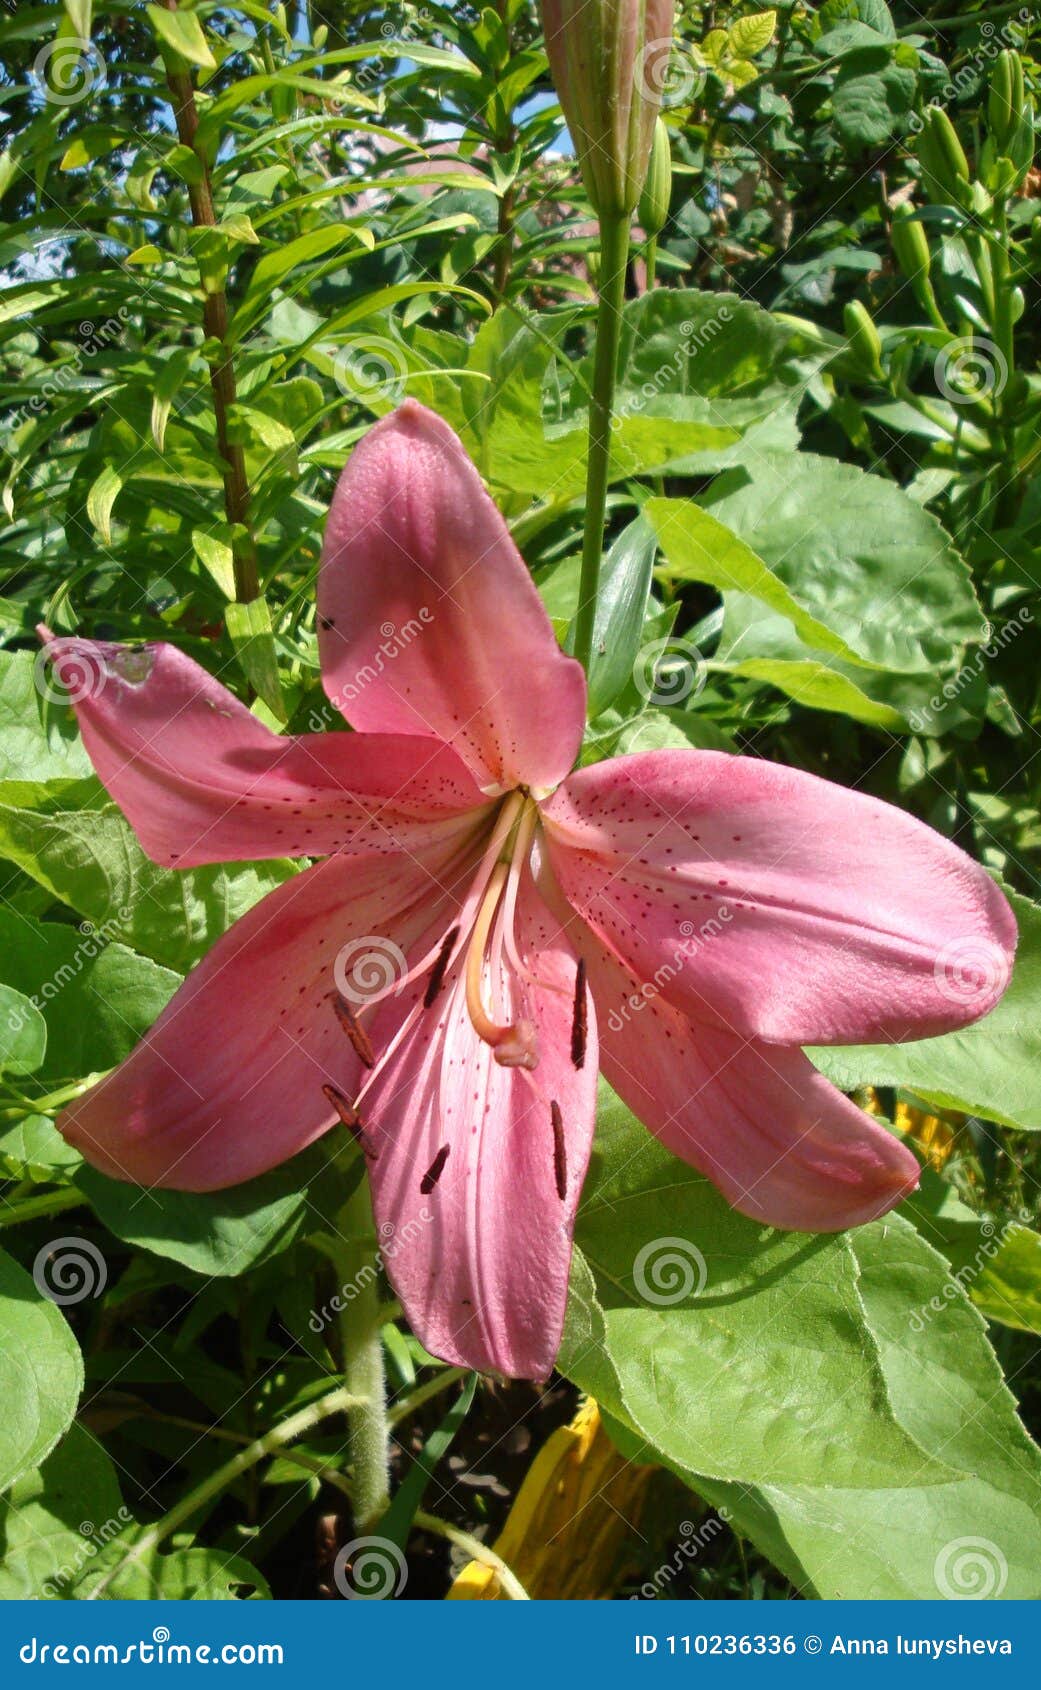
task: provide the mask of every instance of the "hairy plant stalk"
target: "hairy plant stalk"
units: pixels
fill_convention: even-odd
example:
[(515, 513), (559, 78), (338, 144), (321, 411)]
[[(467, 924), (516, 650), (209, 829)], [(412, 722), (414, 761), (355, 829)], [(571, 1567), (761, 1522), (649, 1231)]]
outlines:
[(377, 1249), (367, 1179), (363, 1179), (342, 1210), (339, 1222), (343, 1240), (335, 1255), (346, 1305), (340, 1319), (344, 1386), (353, 1403), (348, 1412), (349, 1448), (355, 1523), (360, 1532), (376, 1524), (388, 1504), (388, 1430), (386, 1389), (381, 1333), (383, 1314), (379, 1296)]
[(89, 1593), (87, 1599), (97, 1599), (103, 1595), (120, 1573), (141, 1561), (213, 1498), (267, 1457), (277, 1453), (325, 1419), (344, 1411), (351, 1412), (357, 1405), (345, 1387), (337, 1387), (249, 1444), (188, 1492), (168, 1513), (144, 1531), (124, 1556)]
[(630, 238), (630, 218), (628, 214), (601, 219), (599, 296), (593, 386), (589, 417), (585, 523), (578, 609), (575, 622), (574, 653), (587, 671), (591, 660), (605, 522), (614, 392)]
[[(211, 291), (204, 279), (203, 324), (206, 337), (219, 345), (219, 354), (209, 365), (214, 406), (218, 449), (224, 465), (223, 474), (225, 512), (232, 529), (233, 568), (237, 600), (247, 602), (260, 596), (256, 546), (250, 522), (250, 494), (243, 449), (230, 441), (228, 424), (237, 393), (230, 350), (226, 345), (229, 321), (227, 295), (223, 286)], [(197, 143), (198, 117), (191, 74), (172, 69), (168, 64), (166, 77), (180, 143), (192, 151), (200, 166), (200, 179), (188, 188), (193, 225), (197, 228), (216, 228), (216, 221), (207, 158)], [(167, 10), (177, 12), (178, 0), (161, 0)]]
[(73, 1208), (83, 1206), (88, 1200), (76, 1190), (66, 1188), (54, 1192), (46, 1193), (8, 1205), (0, 1214), (0, 1229), (33, 1220), (53, 1216)]

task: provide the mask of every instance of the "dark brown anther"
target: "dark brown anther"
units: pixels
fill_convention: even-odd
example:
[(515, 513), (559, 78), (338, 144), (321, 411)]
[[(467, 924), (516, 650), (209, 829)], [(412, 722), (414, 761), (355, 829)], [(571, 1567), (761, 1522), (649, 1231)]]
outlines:
[(322, 1089), (327, 1101), (336, 1112), (341, 1122), (351, 1134), (369, 1161), (377, 1160), (377, 1153), (365, 1133), (358, 1112), (345, 1096), (336, 1088), (330, 1084), (323, 1084)]
[(562, 1202), (565, 1198), (567, 1191), (566, 1147), (561, 1109), (557, 1101), (552, 1101), (550, 1106), (554, 1143), (554, 1170), (557, 1195)]
[(423, 1000), (423, 1008), (430, 1008), (440, 992), (448, 965), (451, 953), (459, 934), (459, 927), (455, 926), (446, 936), (429, 977)]
[(584, 960), (580, 958), (577, 965), (571, 1036), (571, 1058), (576, 1069), (581, 1069), (585, 1062), (587, 1035), (586, 970)]
[(446, 1144), (439, 1149), (432, 1164), (420, 1181), (420, 1193), (425, 1196), (431, 1193), (440, 1179), (449, 1155), (450, 1146)]
[(361, 1025), (351, 1006), (338, 990), (331, 994), (334, 1010), (341, 1026), (346, 1034), (359, 1058), (366, 1067), (371, 1068), (375, 1066), (375, 1055), (367, 1032)]

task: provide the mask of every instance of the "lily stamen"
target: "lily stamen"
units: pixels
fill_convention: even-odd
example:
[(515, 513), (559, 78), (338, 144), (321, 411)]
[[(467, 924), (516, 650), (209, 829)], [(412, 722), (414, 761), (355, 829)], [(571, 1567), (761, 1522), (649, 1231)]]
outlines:
[(486, 1009), (483, 997), (483, 978), (491, 929), (507, 889), (516, 885), (528, 857), (537, 817), (536, 807), (526, 794), (518, 793), (512, 796), (520, 801), (481, 900), (470, 936), (465, 969), (465, 989), (467, 1013), (477, 1035), (492, 1048), (495, 1059), (501, 1066), (533, 1069), (539, 1061), (535, 1026), (524, 1018), (511, 1023), (498, 1023)]

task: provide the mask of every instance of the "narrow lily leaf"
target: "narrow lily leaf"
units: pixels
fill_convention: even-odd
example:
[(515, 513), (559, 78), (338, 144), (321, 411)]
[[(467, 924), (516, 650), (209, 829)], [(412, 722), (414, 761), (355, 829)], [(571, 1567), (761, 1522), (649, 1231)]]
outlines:
[(195, 13), (183, 10), (170, 11), (155, 5), (148, 5), (146, 10), (154, 29), (160, 40), (180, 58), (201, 68), (211, 70), (217, 68), (217, 63), (206, 40), (200, 20)]
[(92, 23), (93, 7), (92, 0), (63, 0), (64, 9), (70, 24), (78, 37), (82, 40), (86, 41), (90, 39)]
[(265, 599), (259, 598), (246, 603), (234, 602), (227, 606), (225, 616), (228, 631), (243, 671), (258, 695), (281, 722), (287, 721), (287, 712), (281, 689), (270, 611)]
[(118, 471), (110, 465), (106, 465), (93, 484), (87, 496), (87, 513), (100, 538), (105, 545), (112, 545), (111, 521), (112, 511), (116, 500), (123, 486), (123, 481)]
[(228, 600), (235, 600), (236, 588), (234, 572), (234, 553), (230, 544), (212, 534), (197, 529), (192, 531), (192, 544), (197, 556)]
[(440, 1463), (444, 1458), (465, 1420), (473, 1402), (479, 1375), (471, 1374), (455, 1401), (438, 1426), (428, 1437), (420, 1454), (414, 1458), (405, 1478), (399, 1486), (389, 1507), (379, 1523), (378, 1534), (404, 1551), (415, 1515)]
[(640, 516), (622, 532), (609, 550), (603, 562), (593, 639), (593, 652), (589, 675), (589, 715), (594, 718), (611, 704), (632, 678), (633, 668), (642, 637), (657, 544), (654, 529)]
[(164, 450), (166, 427), (174, 400), (198, 355), (194, 348), (176, 349), (163, 363), (154, 387), (151, 417), (151, 431), (156, 448), (160, 453)]

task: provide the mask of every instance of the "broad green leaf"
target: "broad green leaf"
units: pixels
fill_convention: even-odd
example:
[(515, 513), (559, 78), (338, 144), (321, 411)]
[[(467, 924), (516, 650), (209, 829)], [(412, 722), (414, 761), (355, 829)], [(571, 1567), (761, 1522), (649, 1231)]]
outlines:
[(128, 1561), (129, 1543), (116, 1545), (91, 1565), (70, 1592), (78, 1600), (89, 1599), (118, 1564), (116, 1575), (99, 1593), (102, 1600), (153, 1601), (270, 1599), (270, 1591), (261, 1573), (242, 1557), (228, 1554), (226, 1550), (200, 1547), (172, 1550), (165, 1554), (153, 1550), (140, 1559)]
[[(617, 398), (618, 414), (670, 417), (696, 416), (743, 428), (770, 415), (779, 405), (788, 405), (827, 355), (822, 349), (811, 350), (798, 333), (759, 307), (733, 294), (667, 288), (653, 290), (626, 305), (622, 321)], [(589, 379), (593, 368), (587, 360), (582, 373)]]
[(999, 1222), (968, 1207), (946, 1180), (928, 1167), (923, 1168), (920, 1188), (902, 1209), (930, 1244), (953, 1266), (951, 1282), (933, 1303), (914, 1312), (912, 1324), (916, 1332), (945, 1311), (950, 1301), (965, 1293), (986, 1318), (1015, 1329), (1041, 1333), (1041, 1234), (1013, 1218)]
[(327, 1172), (335, 1152), (334, 1140), (310, 1148), (271, 1172), (227, 1190), (203, 1194), (141, 1188), (111, 1179), (83, 1163), (72, 1178), (108, 1229), (124, 1241), (181, 1263), (200, 1275), (230, 1277), (240, 1275), (260, 1261), (283, 1251), (313, 1219), (307, 1205), (307, 1182)]
[(986, 706), (987, 686), (981, 671), (968, 682), (958, 682), (950, 702), (941, 697), (943, 681), (954, 675), (961, 653), (956, 653), (951, 668), (910, 674), (862, 666), (814, 649), (799, 637), (790, 621), (772, 612), (762, 601), (736, 591), (724, 593), (725, 614), (722, 635), (713, 659), (738, 674), (776, 686), (802, 707), (833, 712), (900, 734), (912, 729), (926, 736), (937, 737), (966, 723), (978, 724)]
[(47, 1027), (43, 1017), (30, 999), (8, 984), (0, 983), (0, 1071), (22, 1076), (35, 1072), (43, 1063), (47, 1042)]
[(708, 510), (758, 554), (805, 612), (836, 634), (861, 663), (903, 672), (924, 671), (949, 662), (959, 646), (986, 638), (987, 626), (975, 598), (968, 570), (937, 520), (895, 485), (849, 464), (801, 452), (757, 459), (750, 473), (730, 471), (703, 498)]
[(123, 1503), (115, 1470), (97, 1439), (76, 1422), (41, 1467), (23, 1476), (0, 1504), (0, 1600), (62, 1598), (77, 1579), (87, 1573), (103, 1549), (132, 1523), (131, 1512)]
[(751, 58), (766, 48), (772, 41), (776, 24), (776, 13), (773, 9), (738, 18), (728, 29), (728, 44), (731, 52), (739, 58)]
[(29, 1115), (19, 1121), (0, 1127), (0, 1167), (10, 1176), (18, 1180), (29, 1179), (39, 1183), (63, 1179), (70, 1170), (79, 1166), (81, 1159), (78, 1152), (72, 1149), (58, 1133), (50, 1119), (40, 1115)]
[[(0, 1250), (0, 1400), (4, 1405), (0, 1423), (0, 1491), (5, 1489), (44, 1460), (73, 1419), (83, 1381), (83, 1363), (71, 1330), (58, 1308), (38, 1290), (31, 1275), (5, 1252)], [(56, 1237), (62, 1232), (62, 1217), (53, 1223)]]
[(150, 4), (146, 8), (148, 16), (156, 33), (162, 42), (182, 59), (203, 69), (217, 69), (216, 61), (207, 43), (200, 20), (195, 13), (182, 9), (171, 11), (159, 6)]
[(875, 59), (875, 54), (850, 55), (837, 78), (832, 97), (833, 119), (836, 131), (849, 153), (859, 153), (865, 149), (883, 146), (894, 137), (902, 133), (914, 104), (918, 79), (913, 69), (893, 62), (880, 68), (872, 62), (860, 68), (860, 59)]
[(896, 1422), (887, 1403), (884, 1382), (860, 1309), (855, 1265), (843, 1239), (777, 1233), (736, 1214), (707, 1180), (669, 1155), (613, 1097), (598, 1114), (600, 1154), (587, 1183), (576, 1237), (585, 1267), (576, 1272), (559, 1368), (687, 1470), (751, 1484), (869, 1487), (902, 1482), (920, 1470), (926, 1483), (940, 1483), (947, 1470), (924, 1453)]
[(262, 596), (247, 603), (233, 602), (226, 605), (225, 616), (228, 632), (243, 672), (259, 696), (281, 723), (288, 719), (279, 677), (276, 651), (269, 607)]
[[(986, 1017), (959, 1031), (906, 1044), (812, 1049), (812, 1061), (846, 1091), (865, 1084), (905, 1087), (935, 1106), (973, 1113), (1013, 1128), (1041, 1131), (1041, 1093), (1037, 1081), (1041, 1057), (1041, 908), (1006, 888), (1019, 926), (1019, 942), (1012, 977), (1003, 998)], [(963, 1004), (981, 965), (988, 965), (987, 947), (953, 934), (947, 957), (939, 961), (950, 983), (952, 1001)], [(989, 966), (999, 966), (993, 954)]]
[(197, 960), (241, 914), (296, 871), (289, 862), (220, 865), (181, 872), (165, 871), (146, 858), (124, 818), (95, 779), (63, 783), (52, 792), (42, 787), (0, 785), (0, 857), (12, 862), (107, 935), (181, 973)]
[(957, 1550), (967, 1537), (984, 1538), (993, 1549), (995, 1595), (1036, 1598), (1041, 1591), (1041, 1460), (1020, 1425), (978, 1315), (962, 1296), (920, 1334), (909, 1331), (909, 1316), (949, 1283), (949, 1268), (906, 1221), (896, 1215), (838, 1239), (779, 1234), (737, 1217), (707, 1183), (650, 1141), (616, 1103), (603, 1112), (601, 1149), (584, 1199), (561, 1367), (628, 1431), (627, 1454), (663, 1461), (719, 1508), (808, 1595), (863, 1598), (943, 1596)]
[(8, 984), (31, 1000), (32, 1013), (42, 1017), (47, 1035), (47, 1057), (37, 1071), (37, 1079), (58, 1084), (73, 1076), (106, 1069), (120, 1062), (156, 1019), (180, 982), (180, 975), (112, 940), (112, 933), (87, 921), (80, 926), (41, 920), (0, 907), (0, 969)]
[(665, 555), (663, 573), (683, 581), (699, 582), (716, 587), (720, 592), (740, 591), (759, 599), (772, 610), (787, 619), (810, 645), (856, 660), (848, 645), (825, 624), (806, 612), (781, 579), (771, 571), (754, 550), (712, 514), (690, 500), (652, 498), (643, 506), (645, 518), (653, 527)]

